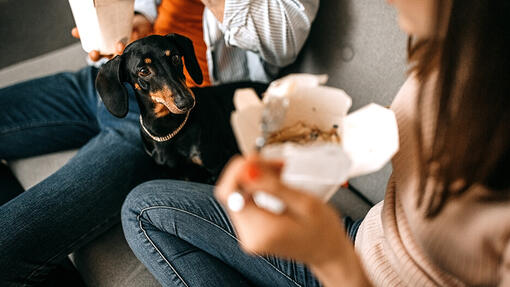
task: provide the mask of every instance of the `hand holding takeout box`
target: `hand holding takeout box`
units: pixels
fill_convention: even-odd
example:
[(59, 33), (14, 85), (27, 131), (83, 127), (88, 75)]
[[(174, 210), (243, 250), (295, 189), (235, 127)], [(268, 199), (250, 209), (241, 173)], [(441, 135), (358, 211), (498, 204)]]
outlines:
[(116, 51), (116, 46), (118, 42), (127, 44), (132, 30), (132, 21), (134, 14), (134, 0), (69, 0), (76, 25), (79, 31), (82, 47), (87, 53), (96, 50), (105, 55), (114, 54)]

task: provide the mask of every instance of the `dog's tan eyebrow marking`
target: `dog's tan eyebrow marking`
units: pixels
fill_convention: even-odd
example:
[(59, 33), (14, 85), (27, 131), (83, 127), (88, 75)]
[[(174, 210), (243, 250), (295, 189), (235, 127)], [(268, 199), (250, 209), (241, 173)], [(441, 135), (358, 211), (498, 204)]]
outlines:
[(141, 89), (138, 83), (135, 83), (134, 85), (136, 90), (141, 90)]
[(147, 64), (149, 64), (153, 61), (149, 58), (145, 58), (144, 62)]
[(166, 50), (165, 53), (166, 56), (170, 56), (170, 50)]

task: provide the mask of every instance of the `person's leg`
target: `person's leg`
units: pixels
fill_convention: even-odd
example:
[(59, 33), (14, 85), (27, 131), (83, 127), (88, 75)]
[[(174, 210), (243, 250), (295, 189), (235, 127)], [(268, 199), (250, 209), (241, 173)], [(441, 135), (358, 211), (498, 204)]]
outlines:
[(62, 73), (32, 80), (0, 89), (0, 159), (9, 160), (80, 147), (100, 131), (96, 118), (97, 100), (94, 85), (97, 69), (91, 67), (87, 67), (75, 73)]
[[(95, 95), (93, 83), (97, 70), (91, 67), (87, 67), (75, 73), (61, 73), (24, 82), (0, 89), (0, 159), (10, 159), (26, 157), (61, 150), (80, 147), (100, 131), (93, 112), (95, 108)], [(0, 206), (24, 191), (5, 165), (0, 171)]]
[(145, 154), (141, 146), (134, 146), (128, 137), (137, 136), (125, 131), (122, 134), (115, 130), (105, 130), (88, 143), (63, 167), (46, 179), (0, 207), (0, 221), (2, 225), (0, 236), (0, 276), (3, 286), (40, 283), (58, 261), (119, 221), (121, 205), (127, 193), (138, 184), (154, 177), (155, 167), (152, 159)]
[[(0, 120), (0, 159), (8, 159), (19, 158), (59, 150), (79, 147), (100, 130), (93, 112), (95, 110), (93, 81), (97, 70), (91, 67), (87, 67), (75, 73), (61, 73), (24, 82), (0, 89), (0, 109), (2, 113)], [(21, 194), (24, 190), (7, 165), (0, 164), (0, 206)], [(76, 270), (72, 270), (67, 258), (55, 263), (56, 268), (44, 284), (68, 283), (72, 282), (78, 286), (81, 282)]]
[[(138, 114), (131, 110), (126, 119), (117, 119), (108, 114), (94, 90), (95, 69), (87, 68), (75, 74), (64, 73), (0, 90), (0, 109), (5, 110), (5, 116), (0, 117), (0, 158), (12, 159), (81, 146), (85, 144), (69, 162), (49, 177), (0, 207), (0, 221), (2, 228), (0, 235), (0, 286), (34, 285), (43, 281), (48, 273), (68, 254), (119, 221), (120, 208), (126, 194), (136, 185), (155, 176), (159, 170), (151, 159), (143, 150), (138, 127)], [(136, 110), (136, 102), (131, 98), (132, 109)]]
[(251, 256), (244, 253), (240, 248), (231, 224), (223, 208), (213, 197), (212, 186), (195, 183), (166, 180), (157, 180), (140, 185), (128, 195), (122, 209), (122, 223), (127, 240), (136, 255), (147, 267), (163, 286), (245, 286), (251, 284), (255, 286), (319, 286), (318, 282), (304, 265), (271, 257)]

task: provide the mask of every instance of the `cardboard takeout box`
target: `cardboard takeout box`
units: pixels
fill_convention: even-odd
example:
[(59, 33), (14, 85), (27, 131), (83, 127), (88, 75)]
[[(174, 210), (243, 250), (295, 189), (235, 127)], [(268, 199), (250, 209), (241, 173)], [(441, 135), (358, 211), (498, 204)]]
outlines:
[[(265, 93), (264, 98), (272, 96), (283, 96), (288, 98), (288, 107), (282, 128), (293, 126), (300, 121), (308, 125), (317, 127), (326, 132), (336, 126), (341, 143), (317, 143), (302, 145), (289, 142), (267, 145), (261, 151), (263, 157), (282, 159), (285, 164), (282, 174), (282, 181), (289, 186), (310, 192), (327, 201), (347, 179), (376, 171), (384, 166), (397, 151), (399, 146), (397, 125), (394, 113), (390, 110), (375, 104), (370, 104), (348, 115), (347, 113), (352, 103), (351, 98), (342, 90), (321, 85), (327, 81), (326, 75), (293, 74), (273, 82)], [(232, 114), (231, 122), (241, 153), (247, 154), (255, 150), (256, 139), (262, 135), (260, 122), (264, 104), (251, 89), (237, 90), (233, 101), (236, 109)]]
[(87, 52), (94, 50), (98, 50), (102, 54), (114, 54), (117, 42), (127, 43), (131, 34), (134, 11), (134, 0), (69, 0), (75, 22), (79, 32), (83, 49)]

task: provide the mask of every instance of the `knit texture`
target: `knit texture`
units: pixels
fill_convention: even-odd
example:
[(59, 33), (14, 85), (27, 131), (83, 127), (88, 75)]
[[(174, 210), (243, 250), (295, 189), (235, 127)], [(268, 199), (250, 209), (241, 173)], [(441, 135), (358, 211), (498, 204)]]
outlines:
[[(438, 216), (427, 220), (424, 215), (424, 205), (418, 207), (417, 199), (420, 192), (425, 192), (425, 201), (429, 194), (428, 190), (422, 191), (418, 190), (419, 179), (418, 172), (418, 154), (414, 124), (416, 113), (416, 102), (419, 83), (411, 76), (403, 86), (391, 106), (396, 115), (399, 129), (400, 145), (399, 151), (392, 160), (393, 172), (388, 184), (385, 200), (372, 208), (361, 225), (355, 242), (356, 248), (368, 276), (375, 286), (510, 286), (510, 201), (484, 201), (479, 198), (489, 191), (482, 186), (474, 185), (461, 197), (449, 200)], [(422, 122), (424, 146), (430, 148), (435, 124), (432, 85), (428, 84), (424, 90)]]

